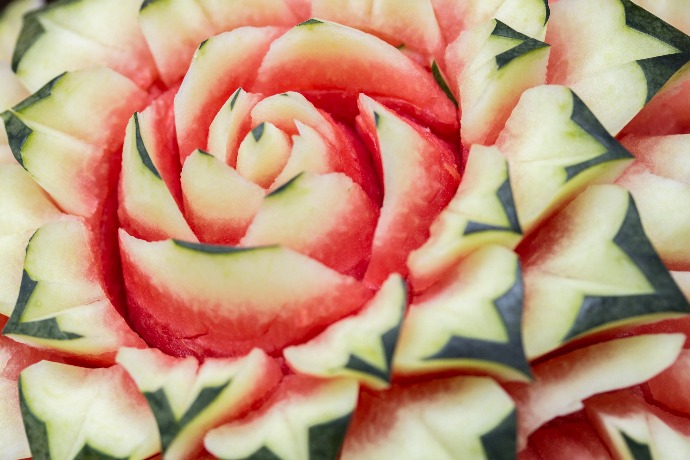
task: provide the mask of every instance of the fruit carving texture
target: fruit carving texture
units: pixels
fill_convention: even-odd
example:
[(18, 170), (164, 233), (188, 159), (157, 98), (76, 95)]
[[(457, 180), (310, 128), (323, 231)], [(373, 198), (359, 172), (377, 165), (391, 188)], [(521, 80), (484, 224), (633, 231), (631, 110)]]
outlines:
[(11, 0), (0, 13), (0, 460), (149, 459), (412, 460), (661, 459), (690, 457), (690, 360), (690, 8), (685, 0), (219, 0)]

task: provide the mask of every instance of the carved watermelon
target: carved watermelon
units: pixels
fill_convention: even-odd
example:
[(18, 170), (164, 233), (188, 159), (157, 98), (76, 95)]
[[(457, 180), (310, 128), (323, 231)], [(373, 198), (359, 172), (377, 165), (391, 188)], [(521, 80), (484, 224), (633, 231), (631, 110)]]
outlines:
[(600, 0), (413, 0), (57, 0), (15, 0), (1, 10), (0, 31), (0, 328), (0, 459), (206, 459), (357, 460), (686, 458), (690, 453), (690, 400), (680, 389), (690, 384), (690, 209), (689, 142), (690, 21), (684, 1)]

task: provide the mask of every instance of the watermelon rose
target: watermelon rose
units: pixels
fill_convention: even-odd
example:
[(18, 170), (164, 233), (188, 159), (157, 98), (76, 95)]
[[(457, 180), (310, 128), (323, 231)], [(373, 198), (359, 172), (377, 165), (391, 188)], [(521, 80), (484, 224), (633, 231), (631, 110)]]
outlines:
[(0, 15), (0, 100), (4, 130), (0, 143), (0, 327), (0, 458), (235, 459), (444, 459), (661, 458), (690, 456), (690, 402), (676, 390), (688, 384), (689, 353), (690, 234), (687, 101), (690, 96), (690, 19), (680, 1), (655, 4), (626, 0), (411, 1), (236, 0), (16, 0)]

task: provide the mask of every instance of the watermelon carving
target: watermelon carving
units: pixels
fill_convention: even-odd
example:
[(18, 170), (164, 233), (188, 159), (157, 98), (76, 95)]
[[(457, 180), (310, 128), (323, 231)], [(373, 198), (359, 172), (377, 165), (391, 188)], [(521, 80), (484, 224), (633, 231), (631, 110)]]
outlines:
[(0, 14), (0, 459), (188, 459), (375, 460), (623, 458), (682, 458), (690, 452), (690, 400), (681, 389), (690, 384), (690, 174), (688, 148), (690, 141), (690, 21), (682, 0), (655, 3), (641, 0), (417, 0), (413, 1), (269, 0), (13, 0)]

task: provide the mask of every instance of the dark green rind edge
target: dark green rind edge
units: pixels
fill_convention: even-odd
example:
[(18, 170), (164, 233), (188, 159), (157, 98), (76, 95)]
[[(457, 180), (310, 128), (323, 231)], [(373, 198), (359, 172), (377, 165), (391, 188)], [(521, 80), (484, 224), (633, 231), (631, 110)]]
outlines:
[(231, 111), (232, 110), (233, 110), (236, 103), (240, 94), (243, 90), (241, 87), (237, 89), (231, 97), (229, 105)]
[[(309, 453), (308, 460), (336, 460), (344, 442), (345, 436), (351, 420), (352, 414), (350, 413), (344, 416), (326, 422), (309, 427), (308, 434)], [(279, 460), (282, 459), (265, 446), (262, 446), (260, 449), (241, 460)]]
[(348, 361), (343, 368), (360, 373), (369, 375), (386, 383), (390, 383), (392, 371), (392, 363), (395, 350), (400, 332), (400, 326), (399, 324), (382, 335), (381, 340), (384, 351), (386, 363), (386, 368), (382, 369), (361, 358), (354, 354), (350, 354)]
[(508, 173), (508, 176), (497, 190), (496, 194), (509, 222), (509, 226), (499, 226), (473, 221), (468, 222), (463, 233), (463, 236), (475, 233), (490, 231), (505, 231), (522, 235), (522, 229), (519, 220)]
[(140, 7), (140, 12), (152, 4), (153, 4), (159, 1), (160, 0), (144, 0), (141, 6)]
[(159, 389), (154, 392), (143, 392), (144, 395), (155, 417), (159, 430), (163, 452), (167, 451), (181, 431), (215, 401), (218, 397), (230, 384), (231, 380), (222, 385), (204, 388), (180, 419), (176, 419), (166, 394), (163, 389)]
[(566, 177), (566, 182), (588, 169), (603, 163), (611, 161), (634, 159), (633, 155), (620, 144), (604, 127), (580, 98), (571, 90), (573, 104), (571, 120), (575, 123), (598, 142), (607, 149), (603, 154), (586, 161), (565, 167)]
[(674, 47), (683, 52), (690, 52), (690, 37), (681, 31), (629, 0), (619, 0), (624, 9), (625, 18), (625, 22), (627, 26), (638, 31), (651, 36)]
[(264, 445), (263, 447), (249, 456), (240, 460), (283, 460)]
[(620, 432), (634, 460), (653, 460), (653, 455), (652, 457), (651, 451), (648, 445), (636, 442), (636, 441), (625, 434), (626, 433)]
[(250, 247), (243, 247), (229, 246), (210, 244), (192, 242), (175, 239), (170, 240), (177, 246), (189, 250), (210, 255), (219, 255), (243, 253), (260, 250), (273, 249), (277, 248), (278, 245)]
[(491, 35), (493, 35), (523, 41), (518, 45), (495, 56), (495, 59), (499, 70), (506, 66), (513, 60), (536, 50), (551, 46), (547, 44), (516, 31), (506, 24), (499, 20), (495, 19), (496, 25)]
[(82, 336), (78, 334), (63, 331), (59, 326), (56, 319), (52, 318), (29, 322), (22, 322), (21, 319), (25, 311), (29, 301), (36, 287), (39, 283), (33, 280), (28, 273), (24, 269), (20, 285), (20, 291), (14, 309), (2, 332), (5, 336), (9, 334), (26, 336), (44, 339), (64, 341), (82, 338)]
[(515, 283), (500, 297), (495, 299), (493, 303), (500, 316), (508, 336), (508, 341), (504, 343), (489, 340), (454, 336), (435, 354), (425, 357), (424, 361), (449, 360), (472, 360), (492, 362), (512, 368), (531, 378), (532, 374), (529, 362), (524, 351), (521, 326), (524, 303), (524, 289), (522, 271), (518, 262), (515, 273)]
[(85, 444), (80, 452), (75, 455), (74, 460), (126, 460), (130, 457), (115, 457), (102, 452), (92, 447), (88, 444)]
[(514, 409), (496, 427), (489, 432), (481, 436), (480, 439), (487, 460), (513, 460), (517, 458), (517, 414)]
[(57, 76), (47, 83), (37, 91), (16, 105), (12, 109), (13, 111), (19, 113), (32, 105), (37, 103), (42, 100), (48, 98), (52, 94), (52, 90), (57, 83), (68, 73), (64, 72)]
[(265, 127), (265, 123), (262, 122), (262, 123), (257, 126), (251, 130), (252, 135), (256, 142), (260, 141), (264, 133)]
[(265, 196), (265, 198), (274, 197), (290, 190), (294, 185), (306, 172), (301, 172), (296, 175), (289, 180), (285, 183), (271, 192)]
[(30, 409), (23, 392), (23, 377), (20, 375), (18, 383), (20, 408), (25, 431), (29, 444), (31, 453), (34, 460), (51, 460), (49, 447), (47, 427), (45, 423), (36, 417)]
[(139, 119), (139, 113), (134, 113), (133, 117), (134, 119), (135, 139), (137, 151), (144, 166), (156, 176), (157, 178), (163, 180), (159, 172), (153, 162), (148, 152), (142, 137), (141, 134)]
[(550, 8), (548, 2), (548, 0), (543, 0), (544, 5), (545, 9), (545, 18), (544, 25), (546, 25), (547, 24), (550, 17)]
[(685, 65), (690, 61), (690, 53), (686, 52), (655, 57), (636, 61), (642, 70), (647, 82), (647, 94), (645, 104), (649, 102), (670, 79), (674, 75)]
[(384, 351), (386, 369), (381, 369), (375, 366), (353, 354), (350, 355), (349, 359), (343, 368), (370, 375), (386, 383), (390, 383), (392, 375), (393, 364), (393, 360), (398, 341), (400, 335), (402, 322), (404, 318), (404, 312), (407, 305), (406, 300), (408, 296), (408, 292), (406, 284), (402, 282), (403, 296), (403, 302), (399, 307), (403, 313), (401, 313), (398, 323), (380, 336), (381, 344)]
[(352, 414), (350, 413), (341, 417), (324, 423), (311, 426), (308, 431), (309, 447), (309, 460), (336, 460), (342, 447), (351, 420)]
[(379, 125), (381, 119), (381, 115), (378, 112), (374, 111), (374, 117), (375, 125), (378, 129)]
[[(23, 422), (28, 440), (31, 453), (34, 460), (51, 460), (48, 431), (46, 423), (35, 416), (29, 407), (23, 392), (22, 379), (21, 375), (18, 383), (20, 408)], [(82, 448), (73, 458), (73, 460), (126, 460), (128, 457), (117, 457), (111, 456), (90, 446), (89, 444), (85, 444)]]
[(312, 25), (318, 24), (322, 24), (324, 22), (320, 20), (315, 18), (311, 18), (297, 25), (296, 27)]
[(5, 111), (0, 116), (4, 123), (9, 145), (14, 157), (21, 166), (26, 169), (22, 155), (22, 150), (25, 143), (33, 132), (33, 130), (27, 126), (11, 111)]
[(23, 24), (13, 53), (11, 65), (14, 72), (17, 72), (20, 63), (26, 53), (40, 38), (46, 31), (40, 22), (39, 16), (48, 11), (74, 3), (82, 0), (60, 0), (58, 1), (49, 3), (42, 7), (28, 13), (24, 17)]
[(566, 340), (607, 324), (629, 319), (655, 314), (672, 313), (685, 314), (690, 313), (690, 304), (676, 284), (646, 236), (633, 197), (629, 194), (629, 203), (625, 217), (613, 241), (635, 264), (651, 284), (655, 292), (650, 294), (642, 294), (614, 296), (585, 296), (574, 324), (564, 339)]
[(431, 68), (433, 77), (439, 86), (442, 90), (456, 107), (459, 106), (458, 102), (451, 90), (448, 84), (442, 74), (437, 62), (433, 60)]

